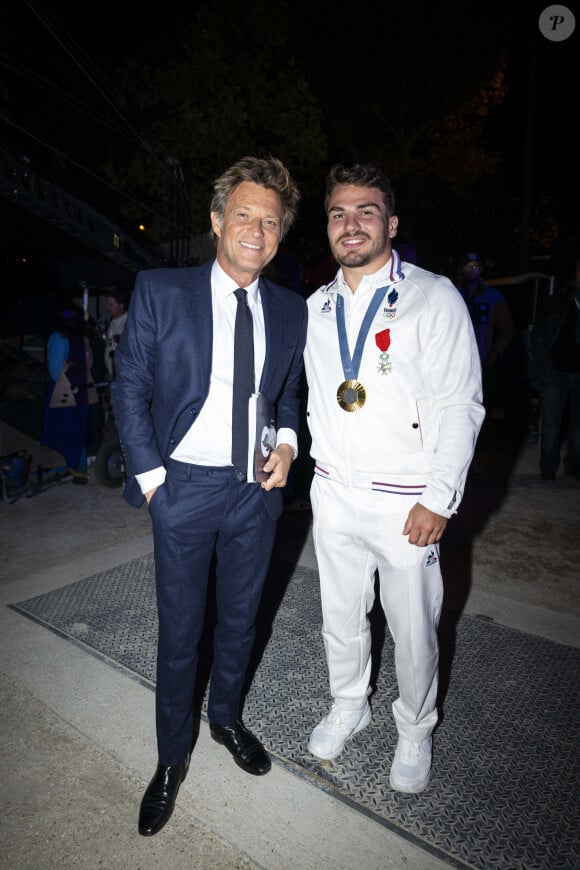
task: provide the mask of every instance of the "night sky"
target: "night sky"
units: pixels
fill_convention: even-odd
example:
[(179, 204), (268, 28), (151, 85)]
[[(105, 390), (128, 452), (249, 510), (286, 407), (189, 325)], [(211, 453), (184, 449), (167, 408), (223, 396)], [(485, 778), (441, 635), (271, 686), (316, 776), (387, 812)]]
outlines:
[[(296, 0), (292, 5), (291, 45), (302, 62), (325, 115), (351, 128), (361, 159), (365, 159), (364, 125), (371, 123), (367, 106), (380, 96), (387, 108), (394, 95), (382, 92), (381, 70), (404, 64), (425, 90), (425, 99), (435, 101), (447, 81), (469, 85), (471, 78), (502, 47), (506, 49), (508, 94), (503, 104), (492, 111), (485, 134), (489, 146), (501, 151), (505, 196), (522, 196), (525, 147), (531, 149), (533, 191), (540, 204), (544, 190), (555, 204), (564, 236), (578, 239), (577, 207), (573, 193), (578, 185), (576, 115), (578, 103), (578, 64), (580, 32), (577, 3), (566, 5), (576, 16), (577, 28), (569, 39), (558, 42), (545, 39), (539, 32), (538, 17), (548, 4), (521, 4), (493, 1), (469, 4), (463, 2), (417, 3), (345, 4), (321, 4)], [(0, 134), (5, 143), (41, 160), (44, 151), (67, 149), (79, 154), (88, 179), (94, 172), (95, 191), (99, 186), (99, 167), (91, 165), (91, 138), (99, 136), (99, 122), (87, 112), (87, 105), (102, 113), (105, 103), (101, 89), (111, 86), (115, 68), (131, 57), (158, 64), (171, 57), (182, 19), (195, 16), (180, 3), (165, 2), (151, 10), (140, 4), (101, 3), (97, 4), (31, 3), (21, 0), (4, 0), (1, 44), (0, 98), (2, 77), (8, 87), (8, 105), (1, 111)], [(329, 145), (329, 162), (344, 158), (331, 138)], [(276, 4), (263, 4), (271, 18), (276, 33)], [(215, 14), (227, 14), (227, 4), (214, 4)], [(531, 117), (530, 133), (526, 134), (526, 124)]]

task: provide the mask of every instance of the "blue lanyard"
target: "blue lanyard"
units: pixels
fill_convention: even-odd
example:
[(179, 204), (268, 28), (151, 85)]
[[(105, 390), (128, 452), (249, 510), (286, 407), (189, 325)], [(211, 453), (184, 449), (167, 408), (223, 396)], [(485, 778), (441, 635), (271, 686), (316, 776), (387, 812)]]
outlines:
[(345, 324), (344, 303), (343, 296), (337, 293), (336, 308), (336, 319), (342, 365), (345, 379), (350, 380), (357, 380), (365, 342), (373, 319), (390, 285), (377, 288), (366, 312), (357, 339), (354, 355), (351, 360), (349, 351)]

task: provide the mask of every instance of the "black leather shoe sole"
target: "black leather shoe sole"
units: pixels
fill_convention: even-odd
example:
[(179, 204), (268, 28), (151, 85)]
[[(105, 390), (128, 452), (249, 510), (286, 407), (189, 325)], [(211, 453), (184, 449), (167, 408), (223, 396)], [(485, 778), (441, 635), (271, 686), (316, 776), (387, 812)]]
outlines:
[(213, 739), (224, 746), (231, 754), (236, 764), (247, 773), (258, 776), (266, 774), (271, 768), (271, 760), (258, 739), (239, 720), (233, 725), (221, 725), (210, 723), (210, 732)]
[(186, 776), (189, 766), (189, 757), (180, 764), (167, 766), (159, 765), (143, 797), (140, 808), (138, 828), (140, 836), (153, 836), (159, 832), (169, 820), (173, 812), (179, 788)]

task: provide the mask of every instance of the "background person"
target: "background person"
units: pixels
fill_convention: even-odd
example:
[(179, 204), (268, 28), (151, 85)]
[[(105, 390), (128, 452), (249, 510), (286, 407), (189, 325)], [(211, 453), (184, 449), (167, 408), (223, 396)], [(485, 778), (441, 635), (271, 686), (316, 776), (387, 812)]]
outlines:
[(304, 365), (309, 389), (308, 415), (315, 469), (311, 492), (314, 543), (319, 567), (324, 639), (332, 699), (331, 710), (313, 730), (307, 747), (313, 755), (330, 761), (342, 751), (347, 740), (371, 722), (370, 691), (371, 657), (370, 612), (374, 603), (375, 575), (378, 570), (381, 603), (394, 641), (399, 696), (391, 706), (399, 736), (390, 774), (391, 788), (408, 793), (421, 792), (429, 783), (438, 685), (438, 627), (443, 597), (438, 545), (450, 517), (457, 513), (483, 417), (480, 362), (470, 317), (458, 291), (448, 279), (401, 260), (392, 243), (398, 227), (393, 190), (383, 173), (371, 165), (334, 166), (328, 178), (325, 201), (329, 246), (339, 266), (335, 279), (308, 297), (308, 330)]
[(115, 365), (114, 360), (117, 347), (126, 322), (129, 302), (129, 295), (128, 291), (118, 288), (108, 288), (106, 295), (106, 308), (109, 320), (105, 334), (105, 362), (107, 377), (109, 380), (113, 380), (115, 376)]
[(89, 409), (99, 402), (93, 379), (93, 353), (88, 334), (88, 326), (81, 308), (71, 305), (62, 308), (59, 314), (57, 327), (50, 335), (47, 342), (47, 362), (49, 377), (47, 389), (41, 444), (51, 447), (62, 454), (75, 484), (87, 484), (87, 448)]
[[(284, 165), (278, 159), (245, 157), (215, 179), (210, 222), (217, 241), (217, 255), (201, 267), (151, 270), (138, 274), (126, 324), (116, 355), (117, 376), (112, 385), (112, 397), (126, 463), (125, 499), (136, 508), (147, 500), (152, 519), (159, 623), (156, 692), (158, 766), (140, 805), (139, 833), (154, 836), (170, 818), (181, 782), (187, 774), (193, 735), (193, 705), (199, 643), (202, 633), (210, 567), (215, 555), (217, 624), (213, 635), (213, 662), (207, 708), (211, 736), (229, 750), (238, 766), (252, 775), (264, 775), (272, 764), (263, 746), (241, 721), (241, 695), (255, 635), (255, 620), (272, 551), (277, 520), (282, 511), (282, 493), (296, 448), (299, 419), (299, 388), (307, 318), (305, 300), (299, 295), (260, 276), (295, 219), (300, 193)], [(263, 484), (247, 482), (244, 472), (232, 464), (232, 437), (237, 434), (237, 419), (233, 419), (234, 339), (238, 288), (245, 289), (253, 323), (255, 385), (276, 407), (277, 445), (264, 467), (271, 475)]]
[(566, 441), (566, 454), (564, 458), (564, 472), (580, 480), (580, 257), (574, 265), (575, 276), (567, 281), (552, 295), (547, 297), (538, 310), (536, 320), (530, 335), (530, 370), (532, 382), (537, 386), (540, 400), (540, 455), (539, 462), (541, 479), (545, 481), (555, 481), (556, 473), (560, 467), (562, 442)]
[(504, 363), (505, 355), (514, 338), (515, 330), (512, 315), (503, 294), (497, 289), (486, 284), (482, 279), (483, 265), (480, 256), (474, 252), (468, 252), (461, 258), (458, 284), (458, 288), (467, 305), (475, 333), (482, 367), (483, 389), (483, 400), (489, 419), (503, 421), (505, 417), (507, 386), (510, 381), (510, 373)]

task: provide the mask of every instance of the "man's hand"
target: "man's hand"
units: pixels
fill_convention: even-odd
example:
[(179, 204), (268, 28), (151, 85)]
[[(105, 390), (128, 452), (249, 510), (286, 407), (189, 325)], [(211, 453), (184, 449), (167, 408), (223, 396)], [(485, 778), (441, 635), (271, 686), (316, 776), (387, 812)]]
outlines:
[(148, 505), (150, 503), (151, 499), (156, 491), (157, 487), (156, 487), (144, 494)]
[(410, 511), (404, 526), (402, 534), (409, 536), (409, 543), (423, 547), (439, 542), (445, 530), (448, 520), (444, 517), (429, 510), (417, 502)]
[(286, 444), (281, 444), (271, 452), (269, 457), (264, 466), (264, 470), (271, 473), (268, 479), (260, 485), (268, 491), (274, 488), (285, 486), (292, 461), (293, 453), (292, 448)]

